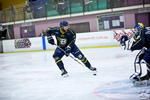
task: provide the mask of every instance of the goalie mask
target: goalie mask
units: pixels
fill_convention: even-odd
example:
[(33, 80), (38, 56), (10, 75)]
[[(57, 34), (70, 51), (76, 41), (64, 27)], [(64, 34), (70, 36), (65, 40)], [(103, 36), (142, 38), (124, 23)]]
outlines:
[(144, 30), (144, 25), (142, 23), (138, 23), (138, 24), (134, 26), (134, 38), (135, 40), (139, 38), (141, 35), (143, 28)]

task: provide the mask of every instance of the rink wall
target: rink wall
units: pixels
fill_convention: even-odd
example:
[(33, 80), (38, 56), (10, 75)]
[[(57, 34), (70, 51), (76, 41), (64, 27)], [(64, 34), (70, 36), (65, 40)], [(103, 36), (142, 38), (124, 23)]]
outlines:
[[(47, 40), (46, 38), (48, 37), (35, 37), (33, 38), (25, 38), (10, 40), (4, 40), (2, 41), (3, 45), (3, 52), (10, 52), (27, 51), (34, 51), (34, 50), (38, 51), (42, 50), (55, 49), (55, 46), (48, 44)], [(109, 46), (115, 46), (120, 44), (114, 39), (114, 32), (112, 31), (103, 31), (101, 32), (96, 32), (82, 33), (78, 33), (77, 36), (76, 43), (78, 46), (79, 47), (92, 47)], [(121, 32), (121, 30), (117, 30), (116, 32)], [(131, 30), (125, 30), (127, 32)]]

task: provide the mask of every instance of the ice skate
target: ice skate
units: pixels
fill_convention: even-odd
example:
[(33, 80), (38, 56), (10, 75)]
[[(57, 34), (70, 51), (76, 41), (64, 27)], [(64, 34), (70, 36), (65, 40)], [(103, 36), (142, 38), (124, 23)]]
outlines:
[(92, 71), (93, 75), (97, 75), (97, 69), (94, 67), (92, 67), (88, 68)]
[(150, 79), (150, 75), (148, 74), (147, 74), (139, 79), (142, 81), (147, 80), (149, 80)]
[(143, 86), (147, 86), (148, 84), (148, 80), (149, 82), (150, 77), (147, 73), (145, 76), (140, 77), (136, 78), (138, 77), (134, 78), (133, 85), (134, 83), (134, 86), (138, 87), (136, 86), (140, 87)]
[(88, 68), (92, 71), (96, 71), (96, 69), (97, 68), (93, 67)]
[(61, 70), (62, 73), (60, 74), (64, 77), (68, 77), (69, 76), (67, 71), (64, 69)]

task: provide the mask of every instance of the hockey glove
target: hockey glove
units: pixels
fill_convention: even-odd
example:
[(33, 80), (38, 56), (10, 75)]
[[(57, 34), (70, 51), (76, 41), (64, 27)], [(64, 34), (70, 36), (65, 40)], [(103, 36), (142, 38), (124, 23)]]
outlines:
[(52, 36), (48, 36), (50, 37), (47, 37), (48, 43), (53, 44), (51, 45), (55, 45), (54, 40)]
[(123, 35), (122, 37), (121, 35), (120, 42), (120, 46), (124, 48), (124, 51), (128, 46), (128, 44), (127, 43), (128, 39), (127, 35)]
[(71, 52), (71, 47), (67, 46), (65, 49), (65, 55), (68, 57)]

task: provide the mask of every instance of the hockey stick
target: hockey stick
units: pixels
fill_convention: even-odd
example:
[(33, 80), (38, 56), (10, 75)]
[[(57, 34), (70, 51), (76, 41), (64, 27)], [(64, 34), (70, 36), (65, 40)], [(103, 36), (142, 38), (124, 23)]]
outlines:
[[(72, 56), (70, 54), (69, 57), (70, 57), (75, 61), (79, 63), (79, 64), (83, 66), (82, 63), (81, 63), (76, 59)], [(55, 46), (59, 48), (61, 50), (66, 54), (66, 53), (62, 48), (55, 44)]]
[[(78, 60), (73, 57), (74, 56), (69, 55), (72, 59), (81, 65), (84, 66), (83, 64), (78, 61)], [(66, 53), (62, 48), (55, 44), (55, 46), (59, 48), (61, 50), (66, 54)], [(97, 73), (96, 75), (97, 71), (93, 71), (94, 73), (93, 74), (94, 76), (97, 75)]]

